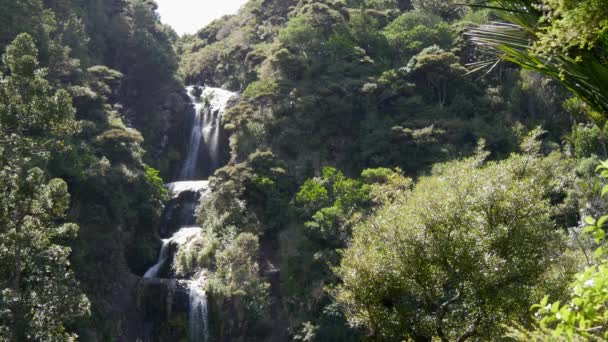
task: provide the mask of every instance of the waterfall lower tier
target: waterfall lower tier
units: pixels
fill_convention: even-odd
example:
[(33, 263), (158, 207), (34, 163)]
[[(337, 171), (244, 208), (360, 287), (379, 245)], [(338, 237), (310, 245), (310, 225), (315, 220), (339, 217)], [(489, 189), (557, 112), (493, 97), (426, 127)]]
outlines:
[(197, 282), (194, 281), (190, 283), (189, 290), (190, 307), (189, 308), (189, 332), (190, 342), (207, 342), (209, 333), (208, 330), (208, 310), (206, 293), (201, 289), (201, 285)]
[[(144, 283), (153, 286), (157, 281), (161, 285), (167, 282), (177, 283), (180, 288), (188, 293), (187, 311), (189, 320), (189, 327), (187, 333), (191, 342), (206, 342), (208, 338), (208, 311), (206, 294), (204, 290), (205, 284), (203, 273), (199, 273), (192, 279), (170, 279), (176, 277), (172, 268), (175, 253), (182, 248), (187, 248), (197, 237), (202, 231), (200, 227), (188, 226), (191, 222), (195, 208), (200, 199), (210, 194), (208, 181), (183, 181), (164, 185), (170, 193), (170, 199), (163, 214), (165, 220), (174, 221), (176, 226), (181, 226), (181, 228), (168, 228), (163, 234), (170, 237), (163, 239), (156, 264), (147, 269), (144, 275)], [(167, 304), (157, 304), (156, 306), (164, 306), (170, 309), (171, 305)], [(157, 288), (156, 293), (161, 294), (172, 291), (160, 291)], [(189, 211), (188, 215), (182, 215), (184, 210)], [(165, 303), (160, 297), (158, 301)], [(166, 314), (168, 318), (171, 314)]]
[[(222, 116), (229, 102), (236, 94), (220, 88), (190, 86), (186, 88), (189, 97), (194, 107), (194, 115), (187, 155), (182, 166), (179, 176), (179, 180), (190, 180), (196, 177), (200, 168), (204, 167), (207, 173), (210, 174), (220, 167), (221, 143), (220, 145), (221, 135)], [(202, 155), (203, 160), (199, 160)]]

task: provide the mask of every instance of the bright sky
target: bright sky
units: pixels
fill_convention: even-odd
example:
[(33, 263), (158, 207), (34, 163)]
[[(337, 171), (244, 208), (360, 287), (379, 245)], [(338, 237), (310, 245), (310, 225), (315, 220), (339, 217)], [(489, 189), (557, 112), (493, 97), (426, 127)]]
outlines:
[(158, 11), (161, 17), (162, 22), (173, 27), (176, 32), (181, 35), (188, 33), (193, 34), (208, 24), (215, 19), (227, 14), (235, 14), (241, 6), (245, 4), (246, 0), (156, 0), (159, 6)]

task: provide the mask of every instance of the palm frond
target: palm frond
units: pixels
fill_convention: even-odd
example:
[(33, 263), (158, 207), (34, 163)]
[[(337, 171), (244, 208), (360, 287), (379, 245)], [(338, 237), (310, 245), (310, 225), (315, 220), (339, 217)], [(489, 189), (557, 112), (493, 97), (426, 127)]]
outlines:
[[(608, 65), (601, 60), (597, 55), (590, 51), (580, 51), (575, 59), (564, 53), (556, 53), (546, 56), (535, 53), (533, 46), (536, 41), (542, 14), (534, 6), (531, 0), (496, 0), (489, 5), (487, 1), (472, 6), (492, 9), (502, 21), (498, 22), (493, 22), (468, 29), (465, 34), (472, 42), (493, 52), (498, 59), (510, 61), (528, 69), (533, 70), (554, 78), (558, 80), (589, 105), (591, 109), (601, 114), (603, 118), (608, 119)], [(476, 71), (494, 63), (494, 61), (485, 61), (477, 64)]]

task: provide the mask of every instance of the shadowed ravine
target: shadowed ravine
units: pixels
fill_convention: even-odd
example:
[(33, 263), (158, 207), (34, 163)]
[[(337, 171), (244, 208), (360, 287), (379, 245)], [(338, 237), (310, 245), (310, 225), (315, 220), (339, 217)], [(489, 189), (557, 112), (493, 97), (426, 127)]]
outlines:
[[(171, 199), (164, 212), (165, 220), (167, 215), (176, 215), (173, 204), (178, 203), (181, 212), (177, 213), (179, 227), (175, 232), (161, 226), (161, 235), (165, 235), (163, 239), (157, 262), (145, 272), (144, 279), (148, 281), (162, 278), (166, 274), (162, 272), (173, 259), (172, 254), (181, 246), (187, 243), (201, 232), (201, 227), (192, 226), (195, 209), (200, 199), (209, 194), (208, 181), (194, 179), (202, 168), (206, 174), (211, 174), (220, 167), (221, 135), (221, 126), (222, 116), (229, 101), (235, 94), (222, 89), (205, 87), (189, 86), (186, 90), (194, 108), (194, 115), (187, 156), (182, 165), (177, 182), (164, 185), (169, 191)], [(209, 340), (209, 325), (205, 278), (197, 274), (190, 279), (178, 279), (188, 289), (189, 297), (188, 315), (189, 321), (189, 340), (193, 342), (204, 342)], [(170, 276), (174, 272), (166, 272)]]

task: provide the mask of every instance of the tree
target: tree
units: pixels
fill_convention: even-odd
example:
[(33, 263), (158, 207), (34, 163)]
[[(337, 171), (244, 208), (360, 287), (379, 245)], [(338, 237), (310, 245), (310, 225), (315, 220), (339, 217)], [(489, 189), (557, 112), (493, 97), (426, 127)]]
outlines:
[[(499, 59), (513, 62), (525, 68), (542, 73), (558, 80), (588, 105), (588, 112), (592, 118), (603, 123), (608, 119), (608, 35), (607, 5), (602, 0), (590, 0), (543, 1), (535, 0), (498, 0), (489, 5), (479, 5), (490, 8), (504, 21), (479, 26), (471, 29), (466, 33), (472, 41), (493, 51)], [(494, 65), (498, 61), (483, 61), (478, 63), (479, 69)]]
[(309, 220), (305, 223), (307, 236), (329, 247), (341, 247), (346, 245), (351, 233), (351, 227), (360, 217), (356, 212), (369, 208), (370, 197), (369, 195), (370, 187), (360, 180), (348, 178), (340, 171), (332, 167), (324, 167), (322, 177), (310, 179), (304, 183), (295, 197), (295, 205), (301, 209), (302, 218)]
[(417, 53), (430, 46), (437, 45), (444, 49), (449, 49), (453, 42), (454, 38), (449, 25), (436, 16), (419, 10), (404, 13), (386, 27), (383, 31), (383, 33), (397, 54), (401, 56), (406, 61)]
[[(569, 285), (570, 291), (564, 301), (549, 302), (550, 296), (545, 296), (539, 303), (532, 306), (535, 311), (536, 325), (529, 329), (519, 326), (511, 328), (508, 336), (517, 341), (532, 341), (536, 342), (545, 341), (605, 341), (608, 337), (608, 312), (605, 304), (608, 300), (608, 250), (605, 243), (606, 237), (605, 224), (608, 220), (608, 216), (604, 216), (596, 220), (590, 216), (585, 218), (583, 233), (594, 240), (598, 246), (592, 258), (587, 258), (588, 265), (576, 275), (574, 280)], [(601, 178), (608, 178), (608, 161), (604, 161), (597, 168)], [(601, 189), (601, 198), (608, 192), (608, 184)]]
[(506, 161), (483, 163), (485, 153), (466, 159), (436, 166), (433, 175), (421, 178), (414, 187), (399, 194), (354, 229), (352, 242), (344, 252), (342, 261), (336, 272), (344, 282), (334, 290), (335, 299), (342, 305), (351, 324), (365, 328), (376, 338), (388, 340), (420, 340), (463, 341), (474, 336), (482, 340), (494, 340), (502, 336), (501, 324), (527, 315), (529, 305), (537, 299), (537, 291), (548, 285), (543, 275), (564, 247), (551, 215), (550, 193), (567, 173), (559, 155), (542, 158), (536, 156), (538, 144), (526, 144), (533, 147), (526, 155), (515, 155)]
[(440, 16), (446, 19), (452, 19), (458, 16), (462, 10), (462, 1), (446, 0), (412, 0), (412, 4), (415, 9), (420, 10)]
[(39, 0), (21, 1), (14, 1), (2, 0), (0, 3), (0, 51), (3, 51), (13, 40), (19, 33), (26, 32), (37, 38), (37, 41), (43, 49), (48, 46), (49, 34), (53, 29), (54, 23), (54, 18), (52, 12), (44, 10), (43, 1)]
[(38, 53), (31, 36), (27, 34), (20, 34), (6, 50), (3, 60), (5, 68), (9, 71), (8, 76), (1, 76), (0, 91), (0, 139), (5, 147), (0, 158), (1, 163), (16, 162), (16, 159), (21, 159), (23, 163), (29, 162), (32, 158), (45, 159), (52, 150), (59, 148), (64, 144), (63, 140), (79, 130), (79, 124), (74, 120), (75, 110), (72, 106), (72, 100), (66, 90), (59, 90), (53, 93), (50, 84), (45, 78), (45, 69), (39, 69), (37, 57)]
[(438, 103), (441, 108), (447, 103), (450, 88), (449, 84), (465, 73), (465, 69), (459, 64), (459, 60), (453, 53), (445, 51), (436, 46), (432, 46), (423, 50), (417, 55), (412, 58), (408, 64), (407, 71), (412, 78), (419, 83), (425, 83), (433, 90), (433, 97)]
[(260, 267), (256, 259), (259, 252), (259, 244), (258, 237), (250, 233), (242, 233), (237, 236), (231, 235), (224, 243), (223, 249), (216, 253), (216, 268), (209, 280), (209, 289), (211, 293), (211, 297), (215, 299), (224, 311), (230, 312), (231, 320), (234, 324), (234, 329), (238, 334), (246, 336), (256, 324), (268, 317), (268, 310), (270, 306), (269, 295), (270, 285), (260, 273)]
[(0, 337), (15, 341), (60, 341), (75, 337), (64, 325), (87, 313), (88, 309), (88, 301), (79, 289), (79, 285), (70, 268), (69, 256), (72, 249), (64, 245), (66, 240), (75, 236), (79, 227), (72, 223), (57, 224), (64, 219), (69, 205), (69, 196), (66, 183), (60, 179), (47, 180), (40, 168), (32, 168), (24, 174), (21, 169), (4, 164), (0, 174), (0, 188), (4, 194), (0, 198), (0, 257), (3, 261), (0, 267)]
[(79, 227), (71, 223), (62, 223), (69, 207), (69, 196), (66, 183), (60, 179), (47, 180), (43, 170), (38, 166), (43, 166), (53, 151), (64, 147), (66, 138), (77, 131), (79, 125), (74, 119), (74, 110), (68, 93), (62, 90), (52, 93), (51, 87), (44, 77), (46, 71), (38, 68), (37, 51), (32, 37), (21, 33), (7, 49), (2, 61), (10, 74), (6, 76), (0, 75), (0, 175), (0, 256), (3, 261), (0, 267), (0, 338), (15, 341), (67, 340), (75, 336), (66, 329), (65, 324), (86, 313), (88, 309), (87, 299), (79, 290), (79, 285), (69, 266), (70, 248), (66, 246), (67, 239), (74, 237)]

